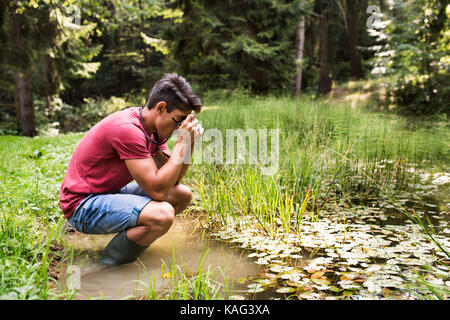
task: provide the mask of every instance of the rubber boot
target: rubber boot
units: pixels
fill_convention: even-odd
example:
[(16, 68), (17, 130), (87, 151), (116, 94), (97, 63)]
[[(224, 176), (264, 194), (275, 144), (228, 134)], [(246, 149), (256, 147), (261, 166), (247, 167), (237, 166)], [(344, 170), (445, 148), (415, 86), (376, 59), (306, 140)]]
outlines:
[(135, 243), (128, 239), (126, 235), (126, 229), (117, 234), (108, 244), (102, 254), (101, 259), (101, 263), (109, 265), (114, 265), (132, 262), (136, 260), (138, 256), (148, 248), (148, 246), (142, 246)]

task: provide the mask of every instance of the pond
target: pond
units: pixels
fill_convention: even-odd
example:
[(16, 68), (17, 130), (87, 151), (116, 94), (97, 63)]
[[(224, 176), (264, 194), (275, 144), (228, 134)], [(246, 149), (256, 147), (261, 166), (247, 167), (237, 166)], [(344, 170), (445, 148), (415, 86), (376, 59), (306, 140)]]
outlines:
[[(197, 271), (201, 258), (204, 271), (210, 270), (218, 282), (224, 282), (228, 280), (230, 286), (233, 285), (236, 290), (239, 286), (238, 280), (248, 276), (258, 274), (260, 267), (240, 252), (218, 242), (205, 239), (200, 229), (196, 228), (195, 220), (181, 217), (177, 217), (169, 232), (155, 242), (139, 257), (139, 261), (117, 266), (108, 266), (100, 264), (99, 259), (104, 248), (114, 235), (89, 235), (76, 232), (69, 233), (69, 247), (74, 247), (74, 259), (71, 267), (77, 267), (80, 275), (79, 288), (74, 299), (88, 299), (99, 298), (108, 299), (141, 298), (148, 288), (150, 281), (155, 281), (153, 289), (158, 293), (162, 292), (168, 284), (167, 273), (174, 255), (176, 264), (182, 265), (184, 270), (191, 273)], [(228, 279), (224, 278), (219, 269), (224, 273)], [(138, 278), (141, 282), (137, 283)]]

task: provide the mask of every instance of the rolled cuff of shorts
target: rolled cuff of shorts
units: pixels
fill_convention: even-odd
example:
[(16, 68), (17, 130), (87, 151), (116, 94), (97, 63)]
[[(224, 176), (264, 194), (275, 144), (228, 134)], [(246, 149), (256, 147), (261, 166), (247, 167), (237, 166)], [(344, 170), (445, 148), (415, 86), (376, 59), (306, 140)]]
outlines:
[(142, 200), (137, 203), (132, 210), (132, 215), (130, 216), (130, 220), (128, 224), (128, 228), (135, 227), (137, 224), (138, 219), (139, 215), (142, 210), (151, 200), (152, 199), (146, 198), (142, 198)]

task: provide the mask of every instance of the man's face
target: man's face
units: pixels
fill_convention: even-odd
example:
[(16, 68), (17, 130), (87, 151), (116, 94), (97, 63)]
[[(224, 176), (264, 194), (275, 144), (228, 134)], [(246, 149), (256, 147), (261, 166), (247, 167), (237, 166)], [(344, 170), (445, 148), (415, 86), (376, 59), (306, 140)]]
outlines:
[(169, 113), (165, 105), (159, 110), (159, 116), (155, 124), (159, 136), (161, 140), (166, 140), (173, 132), (173, 131), (177, 129), (185, 119), (193, 111), (189, 110), (183, 111), (184, 110), (175, 109)]

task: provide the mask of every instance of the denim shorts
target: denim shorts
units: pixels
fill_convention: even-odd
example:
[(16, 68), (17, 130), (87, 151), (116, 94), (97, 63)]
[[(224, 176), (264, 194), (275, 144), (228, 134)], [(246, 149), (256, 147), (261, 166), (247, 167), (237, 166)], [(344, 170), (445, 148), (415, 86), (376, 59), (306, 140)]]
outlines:
[(92, 194), (82, 200), (77, 206), (73, 213), (67, 220), (77, 231), (88, 234), (104, 234), (117, 233), (123, 230), (136, 226), (139, 214), (142, 210), (151, 200), (143, 190), (139, 186), (136, 182), (132, 182), (116, 192), (101, 194)]

